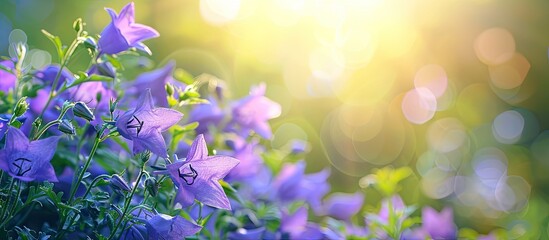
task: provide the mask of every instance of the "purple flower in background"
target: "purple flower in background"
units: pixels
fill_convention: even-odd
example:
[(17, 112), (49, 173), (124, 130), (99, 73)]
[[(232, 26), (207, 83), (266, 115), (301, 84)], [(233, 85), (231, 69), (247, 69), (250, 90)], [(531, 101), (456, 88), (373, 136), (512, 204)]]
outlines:
[(134, 14), (134, 4), (132, 1), (123, 8), (118, 16), (114, 10), (106, 7), (106, 11), (110, 14), (112, 21), (109, 25), (106, 26), (102, 32), (98, 43), (101, 53), (114, 54), (121, 52), (133, 47), (146, 51), (150, 54), (150, 50), (141, 42), (148, 39), (154, 38), (159, 36), (159, 33), (151, 27), (135, 23)]
[(226, 156), (208, 156), (208, 150), (203, 135), (199, 135), (194, 141), (188, 154), (186, 159), (183, 161), (176, 162), (167, 166), (168, 172), (173, 181), (178, 187), (178, 192), (175, 200), (184, 207), (192, 205), (195, 199), (207, 205), (212, 207), (230, 210), (231, 208), (229, 201), (218, 181), (227, 175), (239, 162), (237, 159)]
[(224, 152), (223, 155), (229, 155), (235, 158), (240, 160), (240, 164), (238, 165), (228, 174), (227, 179), (229, 181), (238, 181), (256, 175), (260, 170), (262, 166), (262, 160), (257, 151), (261, 149), (257, 141), (253, 140), (249, 143), (244, 139), (238, 136), (231, 139), (232, 145), (234, 152), (232, 153)]
[(281, 115), (281, 106), (264, 96), (265, 95), (266, 85), (263, 83), (251, 90), (250, 95), (236, 102), (232, 109), (233, 118), (230, 125), (238, 125), (240, 128), (240, 134), (244, 136), (248, 135), (250, 131), (254, 131), (261, 136), (265, 138), (271, 138), (272, 134), (271, 129), (267, 121)]
[[(16, 79), (15, 75), (9, 72), (3, 71), (5, 70), (0, 70), (0, 91), (7, 92), (11, 89), (15, 88)], [(6, 61), (0, 61), (0, 65), (1, 65), (9, 69), (13, 69), (14, 68), (14, 64), (13, 62), (9, 60), (4, 60)]]
[(282, 211), (280, 230), (284, 233), (288, 233), (291, 239), (323, 239), (323, 234), (319, 227), (315, 224), (308, 222), (307, 208), (301, 207), (292, 215), (285, 211)]
[(303, 200), (309, 203), (315, 212), (320, 212), (321, 200), (324, 195), (329, 192), (330, 187), (326, 180), (330, 174), (329, 170), (324, 170), (320, 172), (306, 175), (304, 174), (305, 164), (302, 160), (294, 164), (285, 164), (279, 174), (275, 179), (274, 184), (279, 200), (283, 202), (289, 202), (297, 200)]
[(6, 143), (4, 149), (0, 150), (0, 169), (1, 169), (7, 172), (13, 177), (25, 181), (46, 181), (57, 182), (57, 178), (53, 167), (50, 162), (54, 155), (60, 137), (50, 137), (45, 139), (33, 141), (32, 142), (17, 128), (9, 127), (6, 137)]
[(358, 191), (357, 193), (351, 194), (341, 193), (337, 193), (331, 194), (329, 198), (325, 202), (325, 214), (341, 220), (348, 220), (360, 210), (364, 201), (364, 195)]
[(116, 97), (115, 91), (107, 87), (105, 83), (96, 81), (90, 82), (85, 82), (79, 85), (68, 90), (69, 94), (68, 98), (72, 101), (81, 101), (85, 103), (89, 108), (94, 108), (96, 113), (99, 111), (104, 112), (109, 109), (109, 103), (110, 99)]
[(250, 229), (240, 228), (235, 231), (228, 234), (228, 239), (233, 240), (251, 240), (262, 239), (262, 236), (265, 231), (265, 227), (258, 227), (260, 228)]
[(172, 217), (168, 215), (162, 214), (157, 214), (149, 219), (146, 223), (146, 227), (148, 232), (149, 239), (165, 239), (169, 240), (182, 239), (186, 236), (194, 235), (202, 229), (202, 227), (179, 216)]
[(142, 92), (147, 89), (151, 89), (153, 99), (156, 105), (160, 107), (168, 107), (167, 94), (165, 87), (166, 84), (169, 83), (179, 88), (185, 88), (184, 84), (177, 81), (173, 79), (173, 73), (175, 66), (175, 62), (171, 61), (163, 67), (152, 71), (143, 73), (138, 76), (135, 81), (131, 83), (133, 85), (133, 89), (130, 89), (137, 93)]
[(168, 157), (165, 141), (161, 133), (177, 123), (182, 118), (183, 114), (175, 110), (164, 108), (154, 108), (153, 102), (150, 90), (147, 90), (140, 98), (136, 105), (137, 107), (129, 110), (119, 117), (116, 123), (116, 127), (121, 135), (126, 138), (133, 141), (133, 152), (136, 153), (148, 150), (157, 155), (164, 158)]
[(0, 140), (2, 140), (5, 134), (8, 129), (9, 125), (8, 124), (11, 117), (7, 115), (0, 115)]
[[(209, 104), (197, 104), (193, 109), (189, 115), (189, 123), (194, 122), (198, 122), (199, 126), (195, 129), (197, 134), (209, 134), (208, 127), (213, 126), (220, 124), (223, 119), (225, 115), (223, 111), (219, 106), (218, 102), (213, 98), (209, 98)], [(207, 140), (209, 138), (206, 136)]]
[[(48, 65), (41, 70), (36, 73), (35, 76), (37, 79), (44, 83), (45, 86), (49, 87), (50, 90), (52, 87), (56, 77), (59, 72), (60, 68), (60, 66), (56, 65)], [(70, 83), (74, 80), (74, 76), (73, 75), (70, 71), (65, 68), (64, 68), (61, 73), (57, 84), (57, 88), (56, 90), (60, 88), (65, 82)]]
[(451, 208), (445, 208), (439, 213), (434, 209), (430, 207), (424, 207), (422, 211), (422, 229), (426, 232), (434, 239), (456, 239), (457, 230), (456, 226), (453, 220), (453, 212)]

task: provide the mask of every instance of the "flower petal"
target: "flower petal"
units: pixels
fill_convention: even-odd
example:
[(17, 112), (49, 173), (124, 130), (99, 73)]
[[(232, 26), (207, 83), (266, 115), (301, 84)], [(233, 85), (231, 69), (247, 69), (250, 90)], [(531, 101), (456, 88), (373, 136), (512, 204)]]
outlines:
[(196, 199), (206, 205), (216, 208), (231, 210), (230, 202), (223, 190), (221, 186), (217, 180), (211, 179), (207, 181), (199, 181), (195, 182), (195, 184), (188, 187), (187, 188), (194, 193)]
[(194, 203), (195, 195), (194, 193), (190, 191), (186, 191), (185, 188), (181, 187), (180, 188), (176, 195), (175, 202), (180, 203), (183, 208), (191, 206)]
[(153, 98), (152, 97), (151, 93), (151, 89), (146, 89), (144, 94), (142, 94), (138, 100), (137, 105), (138, 106), (135, 110), (135, 112), (144, 111), (149, 111), (154, 108)]
[(208, 156), (208, 151), (206, 143), (203, 134), (199, 134), (193, 142), (190, 149), (188, 154), (187, 155), (187, 161), (203, 159), (206, 159)]
[(27, 148), (29, 144), (29, 140), (28, 139), (22, 131), (18, 129), (13, 127), (9, 127), (6, 138), (6, 144), (5, 148), (7, 151), (11, 151), (15, 150), (20, 151), (26, 151)]
[(148, 150), (160, 157), (167, 158), (168, 156), (166, 145), (160, 131), (156, 129), (153, 134), (148, 134), (146, 138), (133, 138), (133, 152), (134, 154)]
[(139, 24), (132, 24), (132, 25), (126, 28), (122, 28), (120, 29), (122, 33), (126, 39), (129, 45), (132, 46), (145, 40), (157, 37), (161, 36), (160, 35), (156, 30), (151, 27), (145, 25)]
[(157, 121), (153, 123), (153, 126), (160, 128), (160, 131), (163, 132), (167, 130), (172, 126), (179, 122), (183, 116), (183, 114), (178, 111), (172, 109), (164, 108), (156, 108), (152, 110), (153, 114), (158, 118), (154, 119)]
[(124, 26), (128, 26), (133, 23), (135, 22), (134, 16), (135, 16), (134, 4), (132, 1), (125, 6), (123, 8), (118, 16), (116, 21), (114, 22), (116, 23), (118, 27)]

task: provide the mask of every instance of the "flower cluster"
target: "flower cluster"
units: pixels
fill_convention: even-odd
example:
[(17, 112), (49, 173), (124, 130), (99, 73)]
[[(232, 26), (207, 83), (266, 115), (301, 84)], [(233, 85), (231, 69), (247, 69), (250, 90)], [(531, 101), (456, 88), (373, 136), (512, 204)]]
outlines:
[[(406, 178), (395, 173), (412, 172), (408, 169), (385, 169), (367, 177), (371, 184), (353, 193), (331, 192), (329, 181), (331, 170), (327, 168), (314, 173), (306, 173), (306, 163), (303, 158), (308, 146), (302, 141), (296, 141), (289, 149), (271, 149), (265, 142), (273, 137), (269, 121), (281, 115), (281, 106), (266, 96), (266, 85), (262, 83), (252, 88), (249, 95), (234, 100), (226, 97), (229, 90), (222, 81), (213, 77), (184, 78), (177, 74), (175, 61), (148, 71), (126, 63), (146, 58), (152, 51), (142, 42), (160, 35), (151, 27), (135, 23), (134, 4), (130, 3), (117, 14), (115, 10), (106, 9), (112, 20), (97, 37), (86, 32), (81, 19), (74, 21), (75, 39), (69, 46), (63, 46), (58, 36), (42, 31), (54, 44), (59, 56), (59, 63), (36, 69), (24, 66), (28, 46), (21, 44), (15, 46), (17, 58), (0, 61), (0, 238), (52, 239), (210, 239), (455, 239), (460, 234), (454, 221), (452, 209), (447, 207), (440, 212), (430, 207), (423, 207), (421, 217), (415, 215), (415, 207), (406, 205), (398, 194), (399, 182)], [(73, 73), (67, 68), (75, 52), (87, 50), (91, 60), (89, 70)], [(381, 202), (368, 203), (364, 193), (370, 186), (377, 188), (384, 198)], [(126, 66), (125, 72), (132, 70), (142, 72), (136, 78), (129, 78), (118, 70)], [(483, 237), (472, 230), (466, 232), (467, 236), (495, 239), (499, 231)]]

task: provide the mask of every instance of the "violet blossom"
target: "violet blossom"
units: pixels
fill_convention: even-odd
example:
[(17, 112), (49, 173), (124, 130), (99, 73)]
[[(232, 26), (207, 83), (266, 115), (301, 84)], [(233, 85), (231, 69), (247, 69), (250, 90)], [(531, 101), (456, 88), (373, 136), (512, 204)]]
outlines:
[(119, 16), (113, 9), (105, 8), (111, 17), (112, 22), (103, 29), (98, 43), (101, 53), (114, 54), (127, 50), (132, 47), (142, 50), (150, 54), (150, 51), (147, 46), (142, 43), (142, 41), (153, 38), (158, 37), (159, 33), (151, 27), (141, 24), (135, 23), (134, 3), (132, 2), (128, 4), (121, 10)]
[(422, 224), (421, 228), (433, 239), (452, 239), (456, 238), (457, 234), (457, 229), (454, 223), (453, 218), (453, 212), (451, 208), (445, 208), (440, 212), (438, 212), (434, 209), (430, 207), (424, 207), (422, 210)]
[(171, 240), (182, 239), (186, 236), (190, 236), (195, 234), (200, 231), (202, 227), (193, 222), (188, 221), (180, 216), (174, 216), (174, 217), (160, 213), (151, 217), (146, 223), (147, 230), (149, 239), (162, 239)]
[[(16, 76), (13, 74), (9, 72), (0, 69), (0, 91), (7, 92), (11, 89), (15, 88), (16, 80)], [(6, 68), (10, 69), (14, 69), (14, 64), (13, 62), (9, 60), (4, 60), (6, 61), (0, 61), (0, 65), (4, 66)]]
[[(136, 77), (135, 81), (131, 83), (132, 87), (129, 88), (130, 94), (128, 95), (133, 95), (136, 93), (142, 92), (147, 89), (151, 89), (152, 96), (156, 105), (160, 107), (168, 107), (167, 93), (165, 87), (167, 83), (171, 84), (176, 87), (180, 90), (186, 86), (184, 84), (177, 81), (173, 78), (173, 73), (175, 66), (175, 62), (171, 61), (161, 68), (148, 72), (143, 73)], [(179, 96), (172, 96), (177, 99)], [(174, 91), (175, 94), (179, 91)]]
[(323, 239), (323, 234), (318, 225), (308, 222), (307, 208), (303, 207), (299, 207), (293, 214), (290, 214), (286, 211), (282, 211), (282, 216), (281, 220), (280, 229), (283, 233), (289, 234), (291, 239)]
[(127, 111), (117, 119), (116, 126), (120, 134), (125, 138), (133, 141), (133, 154), (148, 150), (157, 155), (164, 158), (168, 158), (168, 155), (165, 141), (161, 133), (167, 130), (178, 122), (182, 118), (183, 114), (175, 110), (164, 108), (155, 108), (153, 102), (150, 89), (147, 89), (141, 96), (136, 105), (137, 107)]
[(237, 159), (226, 156), (208, 156), (208, 149), (203, 135), (198, 135), (192, 144), (186, 159), (184, 161), (180, 161), (167, 165), (167, 170), (178, 189), (176, 200), (183, 207), (187, 207), (193, 204), (195, 199), (207, 205), (212, 207), (230, 210), (231, 208), (229, 201), (218, 181), (226, 176), (239, 162)]
[(34, 141), (30, 141), (18, 128), (9, 127), (6, 137), (6, 143), (4, 149), (0, 150), (0, 168), (13, 177), (23, 181), (45, 181), (56, 182), (58, 181), (53, 167), (50, 162), (54, 155), (60, 137), (56, 136)]
[(337, 193), (331, 194), (329, 198), (325, 201), (324, 206), (325, 210), (324, 211), (326, 215), (331, 216), (337, 219), (342, 220), (348, 220), (360, 210), (364, 201), (364, 195), (359, 192), (350, 194), (342, 193)]
[(277, 103), (264, 96), (265, 94), (266, 86), (264, 83), (255, 87), (250, 91), (250, 95), (234, 103), (232, 110), (232, 120), (229, 127), (230, 129), (235, 127), (235, 125), (239, 127), (239, 130), (233, 129), (233, 130), (237, 131), (244, 136), (248, 135), (252, 130), (264, 138), (268, 139), (272, 137), (271, 129), (267, 121), (281, 115), (281, 106)]

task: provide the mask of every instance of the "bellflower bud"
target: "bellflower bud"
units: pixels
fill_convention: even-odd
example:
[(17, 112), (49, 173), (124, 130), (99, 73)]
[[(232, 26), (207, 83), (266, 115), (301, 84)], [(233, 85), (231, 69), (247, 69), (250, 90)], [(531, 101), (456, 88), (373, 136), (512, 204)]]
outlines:
[(78, 102), (74, 105), (73, 112), (75, 116), (91, 121), (95, 118), (92, 111), (89, 109), (85, 103), (80, 101), (81, 102)]
[(27, 97), (24, 97), (20, 98), (16, 105), (15, 110), (14, 108), (14, 113), (15, 117), (19, 117), (21, 116), (28, 110), (29, 106), (29, 105), (26, 101)]
[(158, 192), (158, 188), (157, 181), (154, 177), (150, 177), (145, 180), (145, 186), (147, 190), (148, 190), (151, 195), (151, 196), (155, 197), (156, 196)]
[(113, 65), (109, 62), (105, 62), (97, 64), (97, 66), (99, 73), (105, 76), (111, 77), (114, 78), (116, 77), (116, 70)]
[(124, 179), (120, 176), (116, 174), (115, 174), (111, 176), (110, 182), (111, 184), (120, 190), (128, 192), (131, 191), (131, 188)]
[(67, 119), (62, 119), (58, 126), (58, 130), (66, 134), (73, 135), (75, 134), (75, 129), (71, 122)]

